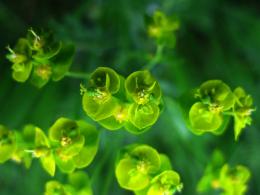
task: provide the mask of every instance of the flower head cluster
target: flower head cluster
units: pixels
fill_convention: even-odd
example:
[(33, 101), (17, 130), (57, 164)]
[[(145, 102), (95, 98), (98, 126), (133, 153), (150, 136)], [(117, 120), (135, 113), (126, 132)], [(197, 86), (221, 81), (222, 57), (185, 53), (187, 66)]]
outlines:
[(176, 41), (176, 37), (174, 33), (179, 27), (179, 21), (175, 18), (171, 18), (166, 16), (163, 12), (159, 11), (155, 11), (153, 15), (152, 20), (149, 25), (148, 28), (148, 32), (149, 36), (155, 39), (158, 45), (167, 45), (168, 47), (172, 47), (174, 46)]
[(130, 145), (125, 148), (121, 150), (117, 160), (115, 173), (119, 184), (122, 188), (133, 191), (137, 194), (144, 195), (169, 194), (173, 194), (177, 191), (181, 191), (182, 187), (182, 183), (180, 182), (180, 178), (179, 174), (172, 170), (170, 161), (167, 156), (163, 154), (159, 154), (155, 149), (147, 145)]
[(94, 120), (98, 122), (107, 129), (114, 130), (124, 127), (129, 131), (133, 133), (141, 133), (153, 125), (158, 119), (161, 109), (161, 90), (159, 84), (151, 74), (149, 71), (138, 71), (131, 74), (125, 79), (113, 70), (107, 67), (99, 67), (91, 74), (88, 85), (83, 95), (83, 107), (88, 116), (89, 116)]
[(253, 110), (253, 101), (251, 96), (246, 94), (244, 90), (240, 87), (236, 88), (233, 93), (230, 88), (230, 87), (223, 82), (219, 80), (210, 80), (203, 83), (196, 92), (194, 96), (197, 101), (192, 105), (189, 111), (189, 126), (192, 131), (197, 134), (202, 134), (206, 132), (211, 132), (218, 135), (222, 133), (226, 128), (231, 116), (233, 116), (235, 121), (235, 139), (237, 140), (240, 134), (242, 129), (251, 124), (251, 114)]
[(0, 145), (0, 160), (3, 158), (2, 162), (11, 159), (17, 162), (24, 163), (27, 168), (29, 168), (33, 158), (37, 158), (40, 160), (43, 167), (52, 177), (55, 173), (56, 165), (64, 172), (68, 173), (72, 172), (77, 168), (82, 168), (88, 166), (94, 158), (96, 154), (98, 146), (98, 133), (95, 127), (82, 121), (76, 121), (65, 118), (60, 118), (50, 127), (48, 136), (46, 136), (43, 130), (33, 125), (26, 125), (22, 131), (16, 131), (16, 139), (13, 138), (11, 133), (6, 134), (5, 140), (9, 140), (7, 144)]
[(65, 184), (60, 183), (59, 181), (53, 180), (47, 182), (45, 186), (45, 190), (44, 195), (77, 195), (75, 194), (84, 195), (92, 195), (93, 193), (91, 187), (90, 180), (88, 176), (85, 172), (79, 171), (75, 172), (74, 172), (68, 175), (68, 182)]
[(12, 72), (13, 79), (19, 82), (24, 82), (30, 79), (33, 85), (40, 88), (44, 86), (50, 79), (57, 81), (64, 77), (68, 70), (71, 64), (74, 53), (74, 46), (70, 44), (66, 44), (55, 40), (53, 34), (49, 31), (38, 30), (36, 31), (29, 29), (26, 38), (20, 38), (12, 50), (9, 46), (8, 48), (9, 52), (7, 55), (7, 59), (13, 64), (12, 66), (13, 74)]
[(227, 164), (225, 164), (223, 155), (220, 151), (216, 150), (213, 154), (211, 162), (207, 165), (207, 167), (203, 176), (200, 180), (197, 187), (197, 191), (200, 193), (208, 192), (211, 190), (219, 190), (223, 191), (222, 195), (243, 195), (246, 193), (247, 189), (247, 184), (250, 178), (251, 174), (247, 167), (240, 165), (236, 165), (238, 166), (231, 167)]

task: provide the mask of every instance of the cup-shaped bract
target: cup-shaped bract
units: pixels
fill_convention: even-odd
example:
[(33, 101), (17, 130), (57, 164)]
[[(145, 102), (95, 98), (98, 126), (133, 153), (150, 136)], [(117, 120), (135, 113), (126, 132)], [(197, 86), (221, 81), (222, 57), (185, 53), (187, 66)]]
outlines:
[(16, 147), (16, 138), (14, 132), (13, 132), (4, 126), (0, 125), (0, 163), (4, 163), (6, 161), (10, 159), (15, 151)]
[(251, 115), (254, 110), (255, 110), (253, 107), (253, 100), (252, 96), (247, 94), (242, 87), (237, 87), (234, 91), (235, 96), (236, 98), (236, 102), (234, 107), (235, 117), (234, 116), (235, 124), (234, 132), (235, 134), (235, 140), (238, 140), (239, 136), (240, 135), (242, 130), (248, 125), (251, 125), (252, 120)]
[(227, 195), (243, 195), (246, 193), (247, 189), (247, 184), (250, 178), (251, 173), (250, 172), (247, 167), (240, 165), (235, 166), (237, 167), (231, 168), (227, 164), (223, 166), (220, 172), (220, 176), (219, 181), (220, 188), (224, 190), (224, 194)]
[(177, 193), (175, 192), (180, 192), (182, 189), (183, 185), (180, 181), (180, 177), (178, 173), (174, 171), (170, 170), (166, 170), (168, 171), (164, 171), (152, 179), (150, 186), (147, 192), (147, 195), (163, 195), (161, 194), (170, 195)]
[(125, 82), (125, 86), (126, 92), (130, 100), (134, 101), (135, 103), (143, 105), (152, 102), (156, 103), (157, 105), (160, 103), (161, 99), (161, 90), (159, 84), (156, 79), (152, 76), (150, 72), (146, 70), (142, 71), (138, 71), (134, 72), (127, 77)]
[(149, 102), (149, 103), (142, 105), (144, 104), (139, 104), (135, 103), (130, 106), (129, 109), (129, 120), (136, 128), (137, 126), (138, 131), (132, 133), (139, 133), (143, 132), (144, 129), (152, 126), (157, 120), (159, 116), (160, 112), (159, 106), (152, 102)]
[(82, 101), (84, 110), (92, 119), (97, 121), (105, 119), (112, 116), (118, 104), (118, 99), (112, 96), (119, 91), (120, 87), (120, 78), (118, 74), (112, 69), (107, 67), (99, 67), (92, 73), (85, 93), (84, 93)]
[(159, 153), (153, 148), (147, 145), (134, 145), (129, 147), (125, 150), (121, 154), (116, 165), (116, 169), (115, 171), (118, 183), (122, 188), (135, 191), (141, 190), (145, 188), (149, 185), (151, 179), (151, 175), (155, 173), (159, 170), (161, 164), (160, 159)]
[(232, 92), (229, 86), (222, 81), (220, 80), (210, 80), (205, 82), (204, 82), (200, 87), (197, 94), (203, 103), (209, 104), (210, 108), (212, 112), (220, 112), (228, 110), (234, 106), (235, 100), (234, 94)]
[(197, 103), (193, 104), (189, 112), (189, 119), (193, 132), (200, 134), (207, 132), (212, 132), (218, 129), (221, 125), (223, 121), (223, 118), (221, 114), (215, 112), (211, 112), (209, 109), (209, 106), (204, 104), (200, 102), (195, 102)]
[(82, 168), (87, 166), (91, 163), (95, 156), (97, 151), (98, 145), (98, 139), (99, 141), (98, 133), (95, 127), (86, 123), (82, 121), (75, 121), (70, 119), (64, 118), (59, 118), (53, 125), (49, 130), (49, 136), (50, 140), (55, 147), (56, 148), (54, 152), (55, 160), (56, 163), (62, 171), (67, 172), (72, 172), (76, 168)]

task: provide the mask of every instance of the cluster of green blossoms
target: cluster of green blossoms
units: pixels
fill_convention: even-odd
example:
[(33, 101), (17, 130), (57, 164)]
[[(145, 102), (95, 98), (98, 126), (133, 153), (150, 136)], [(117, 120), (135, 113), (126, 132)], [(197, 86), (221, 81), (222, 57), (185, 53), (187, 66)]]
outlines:
[(53, 180), (47, 182), (45, 186), (45, 190), (44, 195), (91, 195), (93, 194), (90, 183), (90, 180), (88, 176), (85, 172), (79, 171), (71, 173), (68, 176), (68, 182), (65, 184), (60, 183), (59, 181)]
[(26, 82), (29, 78), (32, 84), (39, 88), (43, 87), (51, 78), (54, 81), (58, 81), (63, 78), (68, 71), (73, 59), (75, 49), (73, 45), (56, 41), (52, 33), (41, 30), (35, 31), (30, 29), (27, 34), (26, 38), (20, 38), (12, 50), (9, 46), (8, 48), (10, 54), (7, 54), (7, 58), (12, 64), (13, 62), (12, 68), (13, 72), (12, 75), (13, 79), (19, 82)]
[(171, 164), (167, 156), (163, 154), (159, 154), (155, 149), (147, 145), (142, 145), (134, 144), (126, 147), (120, 151), (116, 164), (116, 168), (115, 173), (119, 184), (122, 188), (133, 191), (137, 195), (159, 195), (163, 194), (168, 195), (174, 194), (176, 192), (181, 190), (183, 186), (180, 181), (180, 177), (178, 173), (172, 170)]
[(191, 130), (196, 134), (202, 134), (208, 132), (218, 135), (223, 133), (227, 126), (229, 122), (231, 117), (234, 117), (234, 128), (235, 140), (237, 140), (241, 132), (246, 126), (251, 124), (251, 113), (255, 110), (253, 107), (253, 101), (252, 97), (245, 92), (243, 88), (238, 87), (232, 92), (229, 86), (223, 82), (219, 80), (210, 80), (203, 83), (196, 91), (194, 97), (194, 101), (196, 101), (191, 107), (189, 111), (189, 116), (188, 125)]
[(231, 167), (227, 164), (224, 163), (224, 158), (221, 152), (217, 151), (215, 151), (212, 158), (211, 163), (209, 163), (205, 171), (204, 175), (199, 182), (197, 188), (198, 193), (203, 193), (208, 192), (213, 189), (214, 190), (220, 190), (222, 191), (221, 195), (245, 195), (248, 187), (247, 188), (248, 179), (249, 181), (251, 175), (250, 172), (247, 167), (240, 165), (234, 166), (236, 167)]
[(110, 130), (116, 130), (124, 127), (132, 133), (139, 134), (150, 128), (157, 120), (160, 114), (162, 108), (161, 107), (162, 100), (161, 99), (161, 90), (159, 84), (151, 74), (151, 73), (145, 70), (132, 73), (126, 79), (122, 76), (116, 73), (113, 69), (106, 67), (98, 67), (91, 75), (88, 83), (87, 88), (82, 87), (83, 95), (83, 107), (87, 115), (99, 123), (104, 127)]
[(176, 38), (174, 32), (179, 29), (179, 21), (175, 18), (170, 18), (160, 11), (155, 11), (151, 19), (148, 20), (148, 35), (156, 40), (157, 44), (160, 45), (168, 45), (166, 46), (171, 47), (175, 46)]
[(50, 127), (47, 137), (45, 134), (40, 128), (33, 125), (26, 125), (23, 129), (23, 131), (11, 131), (1, 126), (0, 129), (0, 157), (1, 163), (11, 159), (17, 162), (24, 163), (27, 168), (29, 168), (33, 158), (38, 158), (44, 168), (52, 177), (55, 173), (56, 165), (60, 168), (60, 170), (66, 173), (71, 173), (77, 168), (83, 168), (89, 165), (95, 157), (98, 147), (98, 143), (99, 139), (98, 132), (94, 126), (90, 125), (83, 121), (76, 121), (65, 118), (60, 118)]

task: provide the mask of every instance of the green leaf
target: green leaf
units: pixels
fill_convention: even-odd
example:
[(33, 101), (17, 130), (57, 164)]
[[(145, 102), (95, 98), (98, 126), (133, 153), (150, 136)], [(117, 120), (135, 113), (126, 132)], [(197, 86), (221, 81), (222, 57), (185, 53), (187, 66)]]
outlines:
[(54, 154), (56, 164), (62, 172), (67, 173), (72, 173), (75, 169), (76, 168), (72, 158), (67, 158), (63, 159), (59, 157), (59, 156), (55, 154), (55, 156)]
[(4, 163), (5, 161), (9, 160), (15, 151), (16, 147), (16, 141), (15, 134), (5, 127), (1, 125), (0, 126), (0, 163)]
[(160, 112), (160, 111), (159, 107), (155, 104), (151, 102), (144, 105), (140, 105), (135, 103), (129, 106), (129, 121), (135, 126), (139, 129), (143, 129), (151, 126), (156, 122), (159, 116)]
[(83, 148), (81, 149), (77, 155), (73, 157), (73, 160), (77, 168), (82, 168), (88, 166), (93, 160), (96, 154), (98, 149), (99, 139), (99, 134), (95, 127), (83, 121), (78, 121), (77, 123), (80, 129), (81, 136), (82, 135), (83, 135), (85, 139), (85, 143)]
[(42, 166), (44, 169), (46, 171), (52, 176), (56, 175), (55, 174), (55, 167), (56, 169), (55, 160), (53, 155), (50, 151), (48, 155), (47, 153), (47, 155), (40, 158), (40, 159)]
[(43, 62), (43, 64), (38, 64), (34, 66), (31, 78), (31, 83), (35, 86), (39, 88), (41, 88), (48, 83), (49, 80), (51, 76), (52, 72), (51, 68), (49, 64), (49, 62)]
[(63, 185), (57, 181), (53, 180), (52, 181), (48, 181), (45, 186), (45, 191), (44, 195), (68, 195), (64, 189)]
[(35, 145), (36, 147), (40, 147), (45, 146), (49, 148), (50, 146), (49, 140), (48, 139), (44, 132), (39, 128), (37, 127), (35, 127)]
[(189, 118), (192, 130), (194, 133), (201, 134), (205, 132), (209, 132), (217, 130), (221, 125), (223, 121), (223, 118), (221, 114), (209, 111), (208, 106), (209, 105), (205, 105), (202, 103), (198, 102), (194, 104), (193, 105), (189, 112)]
[(75, 52), (75, 46), (72, 44), (63, 44), (58, 54), (51, 59), (52, 73), (52, 79), (53, 81), (57, 81), (63, 78), (67, 72), (68, 72), (71, 65), (72, 64)]

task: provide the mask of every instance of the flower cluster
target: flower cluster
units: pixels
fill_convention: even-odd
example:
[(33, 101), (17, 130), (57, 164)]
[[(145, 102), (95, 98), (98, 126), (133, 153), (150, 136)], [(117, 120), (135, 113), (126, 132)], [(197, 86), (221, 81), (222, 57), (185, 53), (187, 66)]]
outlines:
[(22, 131), (15, 132), (16, 136), (16, 140), (12, 135), (12, 133), (1, 127), (0, 135), (1, 139), (0, 152), (1, 162), (11, 159), (17, 162), (24, 163), (27, 168), (29, 168), (33, 158), (39, 158), (44, 169), (52, 176), (55, 174), (56, 165), (64, 172), (69, 173), (73, 172), (77, 168), (83, 168), (89, 165), (95, 157), (98, 146), (98, 133), (95, 127), (86, 123), (83, 121), (75, 121), (65, 118), (60, 118), (50, 127), (47, 137), (45, 134), (40, 128), (33, 125), (26, 125)]
[(183, 186), (180, 181), (180, 177), (178, 173), (172, 170), (171, 164), (167, 156), (163, 154), (159, 154), (155, 149), (147, 145), (142, 145), (134, 144), (126, 147), (120, 151), (116, 164), (116, 168), (115, 172), (117, 180), (120, 186), (125, 189), (133, 191), (138, 195), (146, 195), (173, 194), (178, 191), (182, 191), (181, 190)]
[(194, 96), (195, 104), (194, 101), (189, 111), (189, 116), (188, 124), (193, 133), (202, 134), (206, 132), (211, 132), (217, 135), (222, 133), (226, 128), (231, 117), (234, 117), (235, 125), (234, 132), (235, 130), (235, 140), (237, 140), (240, 134), (242, 129), (251, 124), (251, 114), (254, 110), (252, 97), (245, 92), (241, 87), (237, 87), (232, 93), (230, 87), (223, 82), (219, 80), (210, 80), (203, 83), (195, 92)]
[(126, 79), (110, 68), (106, 67), (99, 67), (91, 74), (87, 88), (83, 88), (83, 107), (86, 114), (94, 120), (99, 122), (101, 125), (110, 130), (116, 130), (124, 127), (129, 131), (136, 134), (141, 133), (150, 128), (157, 120), (161, 111), (161, 90), (159, 84), (151, 74), (149, 71), (138, 71), (129, 75)]
[(200, 180), (197, 187), (197, 192), (202, 193), (207, 192), (211, 190), (219, 190), (223, 191), (222, 195), (245, 195), (247, 190), (247, 185), (248, 181), (250, 178), (251, 174), (247, 167), (240, 165), (236, 165), (238, 166), (231, 167), (227, 164), (225, 164), (223, 155), (220, 151), (216, 150), (213, 154), (213, 155), (211, 162), (207, 165), (207, 167), (203, 176)]
[(163, 12), (159, 11), (155, 11), (152, 18), (152, 21), (149, 21), (148, 30), (148, 32), (149, 36), (155, 39), (158, 45), (168, 45), (166, 46), (171, 47), (175, 46), (176, 38), (175, 34), (174, 33), (179, 27), (179, 21), (175, 18), (171, 18), (166, 16)]
[(45, 190), (44, 195), (92, 195), (93, 193), (91, 187), (90, 180), (88, 176), (85, 172), (79, 171), (75, 172), (74, 172), (68, 175), (68, 182), (65, 184), (60, 183), (59, 181), (53, 180), (47, 182), (45, 186)]
[(13, 79), (19, 82), (25, 82), (30, 78), (32, 84), (39, 88), (43, 87), (50, 79), (57, 81), (63, 78), (68, 71), (73, 59), (75, 47), (71, 44), (63, 43), (59, 41), (56, 41), (53, 35), (50, 31), (36, 30), (29, 29), (26, 38), (20, 38), (12, 50), (9, 46), (8, 48), (9, 52), (6, 57), (12, 64), (12, 68), (13, 72), (12, 75)]

